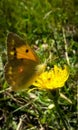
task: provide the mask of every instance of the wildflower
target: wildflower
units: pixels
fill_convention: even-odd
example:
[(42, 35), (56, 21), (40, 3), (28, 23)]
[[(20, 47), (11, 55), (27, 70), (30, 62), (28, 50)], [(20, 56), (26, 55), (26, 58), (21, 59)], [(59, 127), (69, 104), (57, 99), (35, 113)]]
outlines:
[(55, 65), (54, 64), (54, 68), (49, 71), (46, 71), (41, 74), (36, 80), (33, 84), (35, 86), (36, 86), (40, 89), (52, 89), (50, 90), (57, 88), (63, 87), (65, 83), (69, 76), (69, 74), (68, 67), (66, 66), (64, 66), (64, 68), (59, 67)]

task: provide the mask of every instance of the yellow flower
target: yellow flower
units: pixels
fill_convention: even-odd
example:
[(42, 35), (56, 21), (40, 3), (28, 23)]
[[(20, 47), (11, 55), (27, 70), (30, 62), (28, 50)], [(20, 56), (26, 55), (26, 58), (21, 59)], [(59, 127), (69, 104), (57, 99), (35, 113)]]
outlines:
[(53, 69), (52, 70), (43, 72), (36, 80), (33, 84), (33, 85), (38, 87), (40, 89), (52, 89), (50, 90), (57, 88), (63, 87), (65, 83), (66, 80), (68, 79), (69, 75), (68, 67), (66, 66), (64, 66), (64, 68), (59, 67), (55, 65)]

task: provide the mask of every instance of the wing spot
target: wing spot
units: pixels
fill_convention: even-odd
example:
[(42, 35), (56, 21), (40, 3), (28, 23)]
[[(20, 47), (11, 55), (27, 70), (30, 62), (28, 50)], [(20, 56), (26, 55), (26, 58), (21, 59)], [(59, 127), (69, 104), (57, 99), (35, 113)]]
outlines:
[(14, 55), (14, 51), (11, 51), (10, 54), (11, 55), (13, 56)]
[(9, 75), (12, 75), (12, 67), (10, 65), (8, 72)]
[(22, 65), (20, 68), (19, 66), (18, 72), (21, 73), (22, 73), (24, 69), (23, 69)]
[(12, 45), (16, 44), (15, 43), (13, 38), (12, 41)]
[(12, 67), (10, 65), (9, 70), (13, 71), (12, 70)]
[(26, 53), (30, 52), (28, 51), (30, 50), (26, 49)]
[(18, 56), (17, 55), (16, 49), (17, 48), (13, 47), (14, 57)]

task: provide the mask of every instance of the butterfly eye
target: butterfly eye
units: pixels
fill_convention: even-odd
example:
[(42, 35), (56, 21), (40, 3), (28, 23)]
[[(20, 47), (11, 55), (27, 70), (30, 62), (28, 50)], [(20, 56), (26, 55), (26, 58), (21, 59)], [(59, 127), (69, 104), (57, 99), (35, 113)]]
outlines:
[(30, 50), (26, 49), (26, 53), (30, 52), (28, 51)]

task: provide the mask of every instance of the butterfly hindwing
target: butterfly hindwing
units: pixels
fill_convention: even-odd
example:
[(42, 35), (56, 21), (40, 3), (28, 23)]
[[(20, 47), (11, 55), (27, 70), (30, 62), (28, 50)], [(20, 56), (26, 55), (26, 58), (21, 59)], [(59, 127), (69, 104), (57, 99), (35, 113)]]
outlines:
[[(29, 83), (31, 86), (31, 83), (36, 75), (36, 68), (35, 68), (37, 64), (36, 63), (31, 61), (32, 60), (28, 61), (30, 60), (25, 60), (19, 59), (21, 60), (12, 60), (12, 61), (7, 63), (5, 67), (5, 77), (9, 85), (11, 85), (14, 90), (17, 90), (19, 87), (19, 90), (22, 86), (22, 90), (25, 85), (28, 87)], [(31, 70), (29, 69), (32, 68)]]

